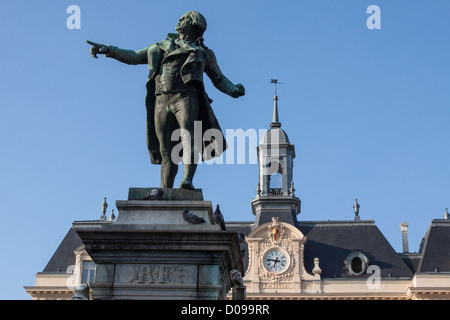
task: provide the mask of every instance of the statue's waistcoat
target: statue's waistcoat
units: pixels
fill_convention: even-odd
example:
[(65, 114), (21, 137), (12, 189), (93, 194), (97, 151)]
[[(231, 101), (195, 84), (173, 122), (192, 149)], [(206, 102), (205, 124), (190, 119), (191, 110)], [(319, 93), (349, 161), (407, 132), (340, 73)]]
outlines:
[(189, 53), (185, 53), (182, 55), (178, 55), (177, 59), (173, 59), (165, 60), (164, 58), (164, 63), (161, 64), (159, 72), (155, 79), (155, 94), (158, 95), (164, 93), (187, 92), (197, 92), (196, 87), (192, 85), (190, 81), (185, 83), (181, 76), (181, 70), (187, 58)]
[(188, 47), (180, 48), (176, 46), (175, 41), (178, 35), (169, 34), (167, 39), (149, 46), (148, 53), (147, 52), (150, 75), (160, 74), (164, 64), (173, 64), (174, 60), (185, 59), (183, 65), (179, 68), (179, 72), (184, 83), (187, 83), (194, 80), (203, 82), (203, 77), (204, 69), (209, 57), (206, 51), (202, 46)]

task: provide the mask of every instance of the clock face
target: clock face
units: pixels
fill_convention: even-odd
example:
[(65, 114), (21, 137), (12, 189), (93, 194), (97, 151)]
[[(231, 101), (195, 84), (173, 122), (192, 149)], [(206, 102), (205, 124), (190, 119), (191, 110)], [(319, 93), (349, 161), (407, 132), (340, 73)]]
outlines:
[(270, 250), (264, 257), (264, 264), (266, 268), (270, 271), (275, 272), (282, 272), (287, 269), (289, 261), (289, 259), (287, 255), (282, 251), (277, 249), (273, 249), (275, 250)]

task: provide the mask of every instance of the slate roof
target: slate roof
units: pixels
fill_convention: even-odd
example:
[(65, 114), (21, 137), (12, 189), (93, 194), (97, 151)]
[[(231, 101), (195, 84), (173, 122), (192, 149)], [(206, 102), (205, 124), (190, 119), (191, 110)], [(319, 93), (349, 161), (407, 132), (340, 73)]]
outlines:
[(43, 272), (47, 272), (51, 273), (56, 272), (66, 272), (68, 267), (75, 264), (75, 257), (74, 250), (83, 245), (81, 238), (78, 235), (73, 227), (68, 230), (68, 232), (49, 261)]
[(300, 230), (307, 238), (304, 254), (305, 268), (310, 273), (314, 266), (314, 258), (319, 258), (319, 264), (322, 270), (322, 278), (354, 278), (369, 277), (373, 273), (366, 273), (359, 276), (350, 273), (345, 267), (344, 260), (353, 252), (358, 251), (365, 255), (369, 260), (369, 266), (374, 265), (380, 267), (381, 277), (413, 277), (413, 274), (410, 269), (393, 248), (375, 224), (373, 220), (363, 220), (359, 221), (321, 221), (299, 222), (298, 226)]
[(422, 258), (417, 268), (417, 272), (450, 272), (450, 220), (446, 219), (434, 219), (431, 223), (422, 242), (421, 250)]
[(399, 255), (410, 269), (415, 274), (418, 269), (420, 262), (422, 258), (422, 254), (418, 253), (399, 253)]

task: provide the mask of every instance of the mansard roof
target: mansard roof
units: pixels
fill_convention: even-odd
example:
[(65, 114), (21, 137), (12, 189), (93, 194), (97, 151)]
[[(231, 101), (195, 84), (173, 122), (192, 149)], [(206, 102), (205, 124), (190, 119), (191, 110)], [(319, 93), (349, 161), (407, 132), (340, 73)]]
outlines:
[(355, 221), (321, 221), (299, 222), (298, 226), (300, 230), (307, 238), (304, 254), (305, 266), (306, 270), (312, 270), (314, 266), (314, 258), (319, 258), (323, 278), (341, 278), (368, 277), (372, 275), (371, 272), (356, 276), (348, 271), (345, 267), (344, 262), (351, 253), (358, 252), (367, 257), (369, 266), (376, 266), (380, 268), (380, 277), (412, 277), (413, 273), (410, 269), (393, 248), (375, 224), (374, 220), (363, 220)]
[(81, 238), (78, 235), (72, 226), (62, 241), (44, 269), (43, 272), (47, 272), (51, 273), (56, 272), (66, 272), (69, 266), (75, 265), (75, 256), (74, 251), (79, 247), (83, 245)]
[(450, 219), (433, 219), (422, 242), (420, 251), (422, 258), (417, 268), (417, 272), (450, 272)]

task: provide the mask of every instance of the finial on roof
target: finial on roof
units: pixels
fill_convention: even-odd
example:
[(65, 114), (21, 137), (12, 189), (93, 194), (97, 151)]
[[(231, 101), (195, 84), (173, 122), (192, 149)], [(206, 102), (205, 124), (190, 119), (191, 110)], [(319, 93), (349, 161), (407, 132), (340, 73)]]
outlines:
[(315, 258), (314, 259), (314, 267), (312, 271), (313, 274), (320, 277), (320, 276), (322, 272), (321, 268), (319, 266), (319, 258), (317, 257)]
[(294, 182), (292, 180), (290, 184), (289, 195), (291, 196), (295, 196), (294, 192), (295, 192), (294, 186)]
[(116, 218), (115, 214), (114, 213), (114, 209), (112, 209), (109, 219), (110, 221), (114, 221)]
[(258, 196), (261, 196), (261, 193), (260, 182), (257, 183), (257, 188), (256, 192)]
[(281, 123), (279, 122), (278, 109), (278, 105), (277, 86), (279, 84), (283, 84), (277, 80), (279, 79), (274, 78), (276, 79), (271, 79), (271, 84), (272, 82), (275, 86), (274, 106), (273, 115), (273, 120), (270, 125), (271, 127), (272, 128), (277, 127), (281, 127)]

